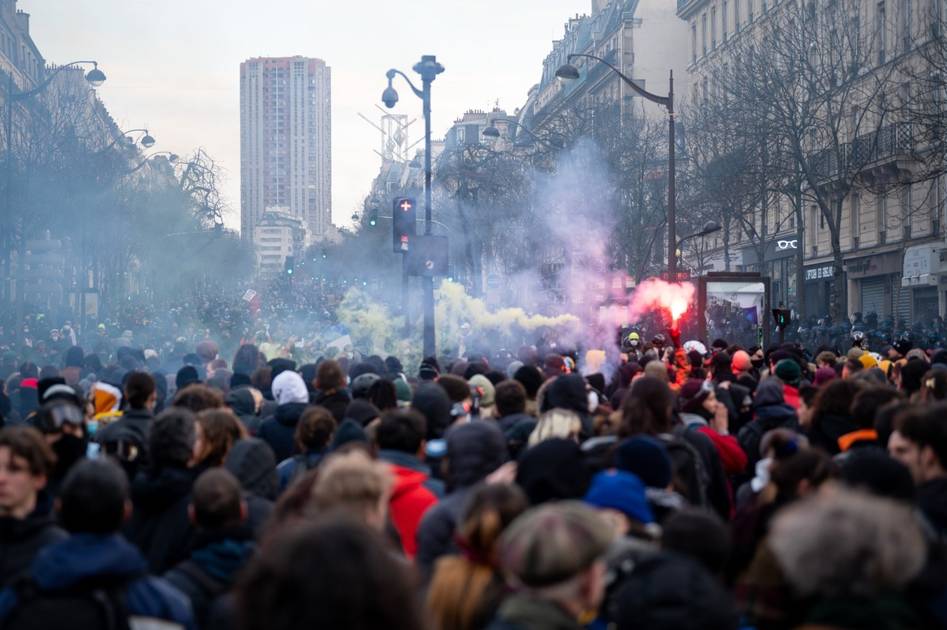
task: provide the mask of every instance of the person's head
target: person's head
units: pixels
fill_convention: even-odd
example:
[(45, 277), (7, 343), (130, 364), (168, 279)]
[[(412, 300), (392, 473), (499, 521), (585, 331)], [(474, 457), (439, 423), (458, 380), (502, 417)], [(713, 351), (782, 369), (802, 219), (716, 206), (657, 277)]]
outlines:
[(495, 400), (497, 411), (497, 416), (502, 418), (516, 414), (524, 413), (526, 408), (527, 394), (525, 389), (521, 383), (515, 380), (505, 380), (496, 385), (495, 392)]
[(866, 386), (858, 390), (852, 400), (850, 411), (851, 417), (858, 427), (864, 429), (870, 429), (874, 428), (875, 419), (878, 412), (884, 405), (902, 398), (901, 394), (892, 387), (884, 386)]
[(635, 474), (621, 470), (608, 470), (596, 474), (584, 498), (584, 502), (596, 508), (599, 513), (610, 525), (618, 537), (630, 534), (645, 534), (645, 527), (653, 523), (655, 519), (646, 498), (646, 486)]
[(898, 381), (899, 387), (905, 394), (909, 396), (917, 392), (921, 389), (922, 380), (929, 368), (926, 362), (919, 359), (911, 359), (899, 367), (896, 380)]
[(674, 401), (672, 391), (666, 382), (649, 376), (645, 376), (634, 381), (622, 405), (622, 421), (619, 432), (620, 437), (628, 437), (642, 433), (652, 435), (669, 432), (671, 424)]
[(460, 377), (452, 375), (446, 375), (439, 378), (437, 382), (446, 392), (452, 404), (462, 403), (471, 397), (470, 388), (466, 380)]
[(579, 499), (585, 495), (592, 477), (591, 469), (585, 459), (581, 449), (575, 440), (560, 438), (549, 438), (521, 452), (517, 465), (515, 481), (526, 493), (532, 505), (566, 499)]
[(727, 526), (716, 513), (708, 510), (689, 507), (673, 513), (662, 523), (661, 548), (688, 556), (696, 560), (714, 575), (722, 575), (728, 562), (731, 546), (731, 535)]
[(298, 449), (303, 453), (323, 451), (329, 445), (336, 429), (336, 421), (332, 414), (326, 408), (319, 406), (313, 406), (306, 409), (300, 417), (295, 433), (295, 439)]
[(344, 388), (346, 384), (346, 376), (338, 362), (332, 359), (328, 359), (323, 361), (318, 365), (315, 384), (316, 388), (325, 393), (330, 393)]
[(387, 508), (393, 482), (390, 471), (385, 464), (372, 460), (361, 450), (354, 450), (349, 452), (330, 455), (320, 466), (318, 476), (311, 491), (311, 512), (315, 514), (337, 511), (343, 512), (352, 518), (379, 531), (383, 531), (386, 523)]
[(939, 368), (930, 370), (925, 374), (921, 382), (920, 393), (920, 399), (922, 403), (930, 404), (947, 399), (947, 369)]
[(794, 387), (798, 387), (800, 383), (802, 372), (798, 362), (790, 358), (780, 360), (776, 365), (774, 375), (786, 384)]
[(634, 474), (640, 478), (648, 488), (667, 489), (671, 486), (673, 473), (671, 460), (664, 445), (659, 439), (646, 435), (637, 435), (619, 442), (613, 453), (613, 464), (617, 469), (627, 471)]
[(498, 425), (492, 422), (479, 421), (459, 424), (451, 428), (446, 435), (446, 457), (442, 464), (442, 470), (449, 490), (472, 486), (492, 473), (506, 461), (507, 451), (505, 438)]
[(778, 501), (782, 503), (787, 503), (809, 495), (815, 491), (826, 482), (836, 477), (838, 473), (837, 468), (830, 456), (818, 449), (804, 449), (777, 461), (772, 466), (770, 474), (771, 481), (775, 487)]
[(596, 511), (580, 503), (569, 501), (563, 501), (533, 508), (522, 514), (505, 530), (500, 539), (498, 555), (500, 566), (511, 587), (528, 593), (535, 598), (553, 603), (577, 617), (585, 612), (597, 610), (603, 599), (605, 570), (604, 557), (614, 537), (612, 529)]
[(838, 599), (848, 602), (859, 600), (869, 601), (877, 596), (901, 591), (924, 567), (927, 551), (924, 536), (909, 506), (892, 500), (872, 496), (840, 487), (831, 487), (778, 513), (773, 520), (767, 543), (784, 575), (800, 600), (821, 603)]
[(221, 466), (235, 441), (249, 436), (243, 424), (230, 408), (215, 408), (202, 411), (196, 415), (194, 461), (205, 465), (216, 466)]
[(707, 419), (713, 418), (717, 410), (719, 403), (716, 397), (713, 385), (709, 381), (698, 379), (688, 379), (681, 387), (678, 397), (679, 410), (685, 413), (698, 415)]
[(104, 535), (119, 532), (124, 521), (131, 511), (131, 506), (128, 497), (128, 481), (125, 472), (108, 458), (92, 460), (83, 460), (71, 468), (64, 481), (57, 501), (60, 521), (65, 529), (72, 534), (86, 533)]
[(437, 562), (427, 595), (427, 608), (439, 628), (474, 628), (487, 626), (492, 614), (494, 597), (497, 556), (497, 544), (500, 536), (509, 524), (527, 509), (528, 503), (523, 491), (513, 484), (482, 484), (471, 491), (466, 508), (458, 524), (456, 537), (462, 554), (442, 556)]
[(294, 404), (307, 404), (309, 401), (309, 392), (302, 378), (298, 373), (291, 370), (284, 370), (275, 377), (272, 382), (272, 390), (273, 396), (278, 405)]
[(222, 392), (218, 390), (199, 383), (195, 383), (187, 386), (176, 393), (173, 401), (172, 406), (176, 407), (185, 408), (194, 413), (198, 413), (205, 410), (225, 407), (224, 398)]
[(11, 426), (0, 429), (0, 516), (22, 519), (28, 516), (35, 508), (37, 495), (45, 488), (55, 463), (55, 455), (41, 433), (32, 428), (23, 426)]
[(205, 531), (217, 531), (238, 526), (246, 520), (248, 512), (247, 505), (243, 498), (240, 482), (234, 475), (224, 468), (216, 467), (207, 470), (200, 475), (194, 483), (189, 511), (189, 517), (196, 527)]
[(154, 378), (149, 374), (145, 372), (131, 372), (126, 379), (124, 387), (124, 395), (130, 410), (145, 410), (152, 411), (157, 401), (156, 386)]
[(261, 365), (259, 349), (254, 345), (250, 344), (244, 344), (239, 347), (233, 359), (233, 372), (236, 374), (242, 374), (250, 377)]
[(425, 443), (426, 429), (426, 422), (424, 416), (414, 410), (393, 410), (383, 414), (376, 428), (375, 439), (379, 449), (397, 451), (414, 455), (419, 455), (422, 451)]
[(379, 533), (350, 519), (338, 517), (324, 519), (292, 528), (271, 539), (265, 550), (252, 560), (236, 586), (236, 608), (243, 630), (291, 630), (297, 628), (384, 628), (390, 630), (421, 630), (424, 625), (415, 598), (415, 584), (408, 566), (393, 555)]
[(916, 484), (947, 476), (947, 423), (945, 419), (947, 412), (947, 403), (939, 403), (929, 407), (911, 410), (896, 417), (893, 431), (888, 442), (888, 453), (909, 468)]
[(513, 379), (522, 384), (527, 394), (528, 400), (535, 400), (538, 392), (544, 380), (543, 375), (537, 368), (531, 365), (523, 365), (514, 372)]
[(393, 409), (398, 407), (398, 399), (396, 387), (392, 381), (385, 378), (379, 378), (370, 386), (366, 398), (370, 402), (376, 407), (382, 411)]
[(852, 401), (859, 389), (858, 383), (845, 379), (837, 379), (823, 386), (817, 394), (813, 404), (813, 422), (819, 422), (821, 418), (828, 416), (834, 416), (846, 418), (850, 417)]
[(194, 449), (197, 438), (195, 425), (196, 421), (194, 413), (184, 407), (171, 407), (160, 414), (152, 420), (149, 436), (149, 462), (153, 468), (159, 470), (166, 467), (171, 468), (185, 468), (192, 461)]
[(553, 438), (564, 438), (579, 442), (582, 429), (582, 421), (578, 414), (570, 410), (559, 408), (553, 408), (541, 415), (534, 429), (528, 439), (528, 446), (533, 446), (545, 440)]

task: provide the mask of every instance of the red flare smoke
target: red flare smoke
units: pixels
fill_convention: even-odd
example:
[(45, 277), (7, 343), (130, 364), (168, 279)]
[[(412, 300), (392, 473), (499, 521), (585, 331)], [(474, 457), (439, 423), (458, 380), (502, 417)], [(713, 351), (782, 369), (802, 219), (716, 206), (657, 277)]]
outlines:
[(677, 322), (687, 310), (694, 299), (696, 290), (693, 284), (688, 282), (680, 283), (669, 283), (660, 279), (652, 278), (644, 281), (635, 288), (631, 303), (629, 307), (629, 315), (632, 320), (636, 320), (649, 311), (660, 308), (666, 310), (671, 318), (673, 327), (677, 329)]

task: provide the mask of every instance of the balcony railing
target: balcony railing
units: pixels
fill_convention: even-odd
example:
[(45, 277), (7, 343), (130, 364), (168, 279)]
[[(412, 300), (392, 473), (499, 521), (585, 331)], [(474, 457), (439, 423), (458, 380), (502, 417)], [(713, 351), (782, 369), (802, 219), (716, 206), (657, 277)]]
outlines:
[(837, 152), (833, 149), (827, 149), (811, 154), (809, 159), (811, 168), (819, 180), (833, 179), (841, 175), (854, 175), (873, 164), (911, 153), (916, 146), (911, 125), (907, 123), (897, 123), (880, 128), (873, 132), (856, 137), (853, 141), (840, 146)]

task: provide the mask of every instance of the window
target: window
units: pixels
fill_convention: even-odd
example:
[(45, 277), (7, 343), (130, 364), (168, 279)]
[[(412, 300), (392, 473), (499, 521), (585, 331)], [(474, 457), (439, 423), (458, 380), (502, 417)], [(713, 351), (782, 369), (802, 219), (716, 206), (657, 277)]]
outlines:
[(723, 42), (727, 42), (728, 38), (728, 0), (723, 0), (722, 4), (721, 17), (721, 22), (722, 38)]
[(717, 18), (716, 5), (711, 8), (710, 26), (711, 32), (711, 45), (712, 49), (716, 49), (717, 43)]
[(740, 28), (740, 0), (734, 0), (733, 6), (734, 18), (734, 30), (739, 32)]
[(708, 17), (705, 12), (702, 16), (701, 36), (702, 42), (702, 55), (707, 55), (708, 33)]
[(857, 241), (853, 240), (858, 238), (860, 234), (860, 209), (860, 195), (854, 192), (851, 196), (851, 231), (853, 242), (857, 245)]
[(691, 24), (692, 56), (692, 62), (696, 62), (697, 56), (697, 27), (696, 21)]
[(914, 0), (900, 0), (900, 14), (899, 18), (902, 44), (902, 49), (906, 52), (910, 50), (913, 44), (912, 37), (913, 5)]
[(883, 243), (885, 242), (887, 213), (886, 212), (886, 194), (882, 192), (876, 195), (876, 221), (879, 228), (880, 234), (879, 242)]
[(752, 22), (754, 18), (753, 8), (753, 4), (754, 0), (747, 0), (747, 19), (748, 23)]
[(456, 135), (456, 140), (459, 145), (465, 143), (465, 127), (457, 127), (455, 131)]
[(878, 48), (878, 63), (881, 64), (885, 63), (886, 55), (886, 5), (885, 0), (882, 0), (876, 4), (876, 23), (875, 27), (876, 33), (876, 44)]

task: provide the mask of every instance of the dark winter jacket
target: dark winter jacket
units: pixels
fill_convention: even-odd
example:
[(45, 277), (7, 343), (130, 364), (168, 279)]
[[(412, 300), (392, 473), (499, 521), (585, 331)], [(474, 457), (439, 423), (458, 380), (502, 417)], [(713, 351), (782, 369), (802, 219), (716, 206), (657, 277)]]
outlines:
[(139, 548), (147, 559), (150, 570), (155, 573), (163, 573), (187, 557), (195, 533), (188, 516), (188, 508), (191, 498), (192, 487), (197, 473), (191, 469), (165, 468), (158, 471), (147, 471), (139, 474), (131, 485), (133, 514), (125, 529), (125, 533), (129, 540)]
[(10, 517), (0, 518), (0, 586), (8, 585), (28, 572), (30, 566), (38, 552), (46, 546), (66, 538), (67, 534), (57, 526), (51, 512), (51, 499), (42, 492), (37, 502), (37, 509), (23, 520)]
[(288, 403), (277, 407), (273, 416), (268, 418), (261, 424), (258, 436), (270, 445), (277, 461), (281, 461), (290, 457), (295, 453), (295, 433), (298, 422), (303, 412), (308, 405), (304, 403)]
[[(0, 626), (7, 628), (29, 628), (104, 627), (101, 623), (90, 625), (89, 613), (97, 607), (89, 605), (90, 596), (77, 601), (76, 594), (107, 585), (124, 587), (124, 606), (130, 617), (163, 620), (175, 625), (169, 627), (194, 628), (190, 606), (183, 594), (163, 579), (148, 576), (148, 563), (138, 550), (120, 535), (76, 534), (46, 548), (38, 555), (31, 568), (32, 582), (39, 591), (27, 600), (20, 591), (9, 588), (0, 593)], [(68, 592), (72, 597), (62, 598)]]
[(245, 493), (244, 497), (247, 502), (249, 512), (247, 525), (255, 532), (260, 534), (273, 508), (273, 504), (278, 492), (278, 480), (274, 455), (271, 448), (264, 442), (256, 437), (237, 441), (231, 449), (223, 465), (239, 480)]
[(761, 440), (768, 431), (778, 428), (784, 428), (799, 431), (798, 417), (795, 410), (784, 402), (782, 384), (773, 379), (763, 380), (757, 388), (754, 404), (755, 418), (740, 430), (737, 437), (748, 459), (748, 465), (751, 470), (763, 455), (759, 451)]
[(917, 488), (917, 500), (918, 506), (942, 540), (947, 541), (947, 476), (921, 483)]
[(307, 472), (317, 467), (327, 453), (328, 449), (323, 449), (316, 451), (311, 451), (307, 453), (295, 455), (280, 462), (277, 468), (277, 472), (279, 479), (279, 492), (282, 493), (293, 481)]
[(526, 592), (510, 595), (501, 605), (496, 617), (488, 627), (488, 630), (580, 630), (582, 627), (576, 619), (559, 606), (549, 601), (539, 599)]
[(329, 394), (317, 393), (311, 397), (311, 403), (328, 409), (335, 419), (337, 423), (341, 423), (345, 417), (345, 412), (352, 399), (346, 389)]
[(238, 574), (250, 559), (255, 548), (252, 531), (244, 526), (217, 532), (202, 532), (197, 535), (191, 557), (166, 573), (164, 577), (189, 598), (197, 625), (201, 628), (205, 627), (209, 612), (216, 599), (231, 588)]
[(841, 452), (838, 438), (860, 429), (848, 415), (822, 414), (813, 419), (813, 423), (809, 431), (809, 439), (812, 446), (821, 448), (831, 455), (835, 455)]
[(504, 434), (508, 434), (513, 427), (519, 422), (523, 420), (530, 420), (535, 421), (535, 418), (525, 413), (517, 413), (505, 416), (498, 419), (497, 422), (501, 430)]
[(431, 574), (435, 562), (440, 556), (458, 552), (454, 540), (454, 534), (471, 488), (504, 463), (506, 453), (504, 436), (492, 421), (476, 421), (455, 426), (447, 434), (447, 484), (450, 489), (449, 494), (427, 512), (421, 522), (417, 535), (418, 550), (417, 561), (423, 577), (427, 579)]
[(225, 402), (230, 409), (235, 413), (251, 435), (256, 436), (263, 421), (261, 417), (256, 414), (256, 404), (254, 399), (248, 388), (244, 387), (240, 387), (229, 392), (225, 398)]

